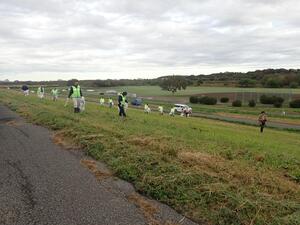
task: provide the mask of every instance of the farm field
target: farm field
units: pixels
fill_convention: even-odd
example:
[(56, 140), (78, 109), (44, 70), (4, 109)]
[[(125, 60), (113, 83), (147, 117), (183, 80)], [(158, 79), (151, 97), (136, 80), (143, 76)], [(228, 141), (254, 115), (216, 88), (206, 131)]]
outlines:
[(299, 149), (300, 141), (297, 133), (269, 129), (261, 135), (256, 127), (242, 125), (204, 119), (161, 116), (154, 114), (146, 115), (137, 109), (129, 109), (129, 117), (124, 121), (117, 117), (117, 109), (110, 109), (91, 103), (87, 104), (86, 112), (75, 116), (72, 112), (72, 106), (64, 107), (64, 101), (53, 102), (47, 99), (41, 100), (34, 95), (25, 97), (15, 91), (1, 90), (0, 101), (16, 111), (32, 122), (43, 125), (55, 130), (57, 136), (84, 148), (88, 154), (99, 160), (106, 162), (118, 176), (133, 183), (139, 192), (168, 204), (183, 214), (197, 221), (209, 224), (276, 224), (280, 225), (291, 224), (300, 224), (300, 154)]
[[(219, 115), (225, 115), (229, 118), (242, 118), (256, 120), (258, 115), (261, 111), (266, 111), (270, 120), (272, 121), (298, 125), (300, 122), (300, 109), (293, 109), (288, 107), (289, 100), (287, 98), (285, 101), (282, 108), (275, 108), (272, 106), (260, 104), (256, 91), (259, 93), (280, 94), (284, 97), (289, 98), (290, 95), (299, 96), (295, 98), (300, 98), (300, 89), (290, 89), (254, 88), (245, 88), (223, 87), (189, 87), (185, 90), (179, 91), (173, 95), (171, 92), (163, 91), (157, 86), (125, 86), (123, 87), (100, 88), (82, 87), (85, 96), (88, 101), (99, 102), (100, 93), (104, 93), (108, 90), (114, 90), (118, 92), (125, 90), (131, 93), (135, 93), (138, 97), (142, 96), (143, 102), (149, 104), (151, 108), (155, 110), (159, 104), (160, 105), (164, 106), (165, 111), (169, 111), (174, 103), (182, 103), (190, 105), (193, 109), (193, 113), (199, 113)], [(227, 103), (218, 103), (217, 105), (209, 106), (211, 105), (191, 104), (189, 102), (189, 95), (185, 96), (183, 95), (192, 93), (198, 95), (209, 95), (217, 98), (218, 99), (225, 96), (237, 98), (245, 99), (242, 107), (232, 107), (231, 102)], [(257, 107), (249, 107), (248, 104), (247, 97), (257, 99)], [(66, 87), (59, 87), (61, 98), (66, 98), (67, 94)], [(46, 92), (49, 96), (52, 87), (46, 87)], [(103, 96), (106, 98), (109, 96), (105, 95)], [(286, 115), (282, 115), (284, 111)], [(116, 101), (116, 97), (112, 96), (115, 99)]]
[(189, 87), (185, 90), (178, 91), (174, 95), (170, 92), (161, 90), (162, 89), (158, 86), (125, 86), (121, 87), (117, 87), (101, 88), (97, 89), (97, 90), (105, 92), (107, 90), (114, 90), (119, 91), (126, 90), (131, 93), (136, 93), (137, 95), (145, 97), (150, 96), (183, 96), (199, 94), (212, 93), (221, 93), (242, 92), (248, 92), (267, 93), (298, 94), (300, 94), (300, 89), (280, 88), (273, 89), (271, 88), (248, 88), (226, 87)]
[[(266, 111), (271, 119), (279, 122), (300, 124), (300, 109), (292, 109), (288, 107), (288, 98), (284, 103), (282, 108), (275, 108), (271, 106), (259, 104), (259, 98), (253, 94), (257, 91), (257, 93), (281, 94), (286, 97), (287, 97), (291, 94), (296, 95), (300, 94), (300, 89), (282, 89), (260, 88), (255, 88), (213, 87), (189, 87), (185, 90), (179, 91), (173, 95), (172, 93), (166, 91), (162, 91), (160, 87), (154, 86), (124, 86), (126, 87), (106, 88), (84, 88), (87, 99), (91, 101), (98, 102), (99, 98), (99, 93), (104, 93), (108, 90), (115, 90), (118, 92), (125, 90), (131, 93), (135, 93), (138, 97), (142, 97), (144, 103), (148, 103), (151, 107), (156, 109), (158, 105), (162, 105), (168, 112), (174, 103), (182, 103), (191, 105), (194, 113), (202, 113), (217, 114), (221, 113), (225, 114), (229, 117), (236, 117), (237, 113), (241, 117), (249, 118), (250, 117), (256, 120), (258, 115), (261, 111)], [(189, 95), (195, 94), (200, 96), (202, 92), (203, 95), (207, 94), (211, 95), (219, 99), (227, 94), (237, 94), (237, 97), (242, 97), (242, 93), (246, 93), (244, 95), (254, 96), (258, 103), (256, 107), (248, 107), (248, 102), (245, 100), (242, 107), (232, 107), (230, 102), (226, 104), (218, 104), (213, 106), (196, 104), (189, 103)], [(92, 92), (86, 90), (93, 90)], [(282, 114), (284, 110), (285, 115)], [(250, 92), (254, 95), (248, 93)]]
[[(139, 96), (143, 97), (166, 96), (187, 96), (200, 94), (215, 93), (252, 93), (250, 92), (257, 93), (267, 93), (274, 94), (272, 93), (283, 94), (300, 94), (300, 88), (293, 89), (291, 88), (250, 88), (228, 87), (220, 87), (200, 86), (196, 87), (190, 86), (185, 90), (177, 91), (174, 95), (170, 92), (161, 90), (160, 86), (120, 86), (116, 87), (98, 87), (100, 88), (92, 87), (83, 87), (87, 89), (94, 89), (97, 93), (104, 92), (108, 90), (116, 90), (117, 92), (125, 90), (131, 93), (135, 93)], [(33, 90), (38, 89), (35, 86)], [(60, 88), (65, 88), (64, 86)], [(16, 86), (13, 87), (16, 88)]]

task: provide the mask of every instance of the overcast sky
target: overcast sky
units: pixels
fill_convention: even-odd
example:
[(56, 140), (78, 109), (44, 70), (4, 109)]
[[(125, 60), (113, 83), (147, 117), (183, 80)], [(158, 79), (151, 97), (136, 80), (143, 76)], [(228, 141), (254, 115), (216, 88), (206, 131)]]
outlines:
[(148, 0), (0, 0), (0, 80), (8, 79), (13, 80), (50, 80), (76, 78), (83, 79), (130, 78), (150, 78), (170, 74), (205, 74), (224, 71), (245, 71), (266, 68), (299, 68), (300, 58), (300, 0), (294, 0)]

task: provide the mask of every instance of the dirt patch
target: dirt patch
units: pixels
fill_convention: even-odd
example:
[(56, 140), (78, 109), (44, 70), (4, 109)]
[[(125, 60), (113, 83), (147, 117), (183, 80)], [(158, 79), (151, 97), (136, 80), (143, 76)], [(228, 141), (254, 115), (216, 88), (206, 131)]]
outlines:
[(82, 138), (86, 140), (91, 140), (104, 137), (104, 135), (100, 134), (95, 134), (91, 135), (83, 135)]
[(64, 134), (64, 132), (57, 132), (52, 136), (52, 140), (54, 143), (55, 144), (60, 146), (67, 150), (77, 150), (81, 149), (81, 148), (73, 143), (71, 139), (67, 138)]
[(151, 137), (137, 136), (133, 136), (135, 137), (130, 137), (128, 140), (129, 143), (143, 148), (144, 150), (146, 146), (149, 150), (150, 147), (153, 150), (163, 152), (168, 152), (168, 151), (170, 148), (170, 144), (171, 137), (167, 136), (157, 137)]
[(142, 147), (151, 145), (155, 144), (156, 140), (154, 138), (150, 137), (133, 137), (129, 139), (129, 143), (139, 146), (143, 146)]
[(136, 205), (142, 212), (146, 220), (148, 225), (178, 225), (167, 221), (161, 221), (156, 218), (155, 217), (155, 216), (159, 211), (158, 207), (142, 196), (138, 194), (134, 193), (135, 194), (132, 194), (127, 197), (129, 201)]
[(12, 120), (7, 122), (6, 121), (6, 125), (13, 127), (21, 126), (23, 123), (19, 121)]
[(220, 172), (220, 168), (224, 167), (225, 160), (220, 157), (199, 152), (190, 152), (186, 151), (188, 152), (179, 152), (178, 155), (179, 160), (185, 165), (188, 166), (194, 166), (198, 168), (199, 169), (200, 167), (202, 171), (207, 174), (214, 177), (218, 177)]
[(82, 165), (89, 169), (94, 175), (98, 180), (101, 180), (112, 176), (112, 174), (107, 172), (101, 171), (97, 166), (97, 165), (96, 161), (92, 160), (83, 159), (80, 161), (81, 165)]

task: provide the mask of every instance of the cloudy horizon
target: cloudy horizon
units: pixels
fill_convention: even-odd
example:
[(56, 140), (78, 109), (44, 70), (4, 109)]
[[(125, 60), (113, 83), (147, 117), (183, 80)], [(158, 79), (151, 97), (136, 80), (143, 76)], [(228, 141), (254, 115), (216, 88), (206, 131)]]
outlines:
[(243, 72), (259, 69), (274, 68), (298, 68), (300, 60), (300, 23), (300, 2), (293, 0), (185, 0), (146, 1), (142, 0), (71, 0), (67, 1), (59, 0), (0, 0), (0, 80), (51, 80), (76, 78), (81, 79), (116, 79), (151, 78), (171, 74), (207, 74), (226, 71)]

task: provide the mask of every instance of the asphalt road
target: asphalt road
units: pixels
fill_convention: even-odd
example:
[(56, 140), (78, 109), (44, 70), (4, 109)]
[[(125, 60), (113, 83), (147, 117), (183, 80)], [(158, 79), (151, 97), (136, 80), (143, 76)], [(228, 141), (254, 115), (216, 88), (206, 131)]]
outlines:
[[(65, 150), (53, 143), (51, 137), (51, 132), (44, 128), (27, 123), (4, 106), (0, 106), (0, 224), (11, 225), (97, 225), (122, 225), (163, 224), (167, 221), (178, 224), (196, 224), (178, 214), (170, 208), (164, 205), (137, 195), (131, 185), (114, 177), (103, 179), (96, 179), (93, 173), (80, 163), (85, 156), (78, 151)], [(105, 165), (97, 162), (97, 167), (106, 170)], [(138, 196), (130, 200), (129, 196)]]

